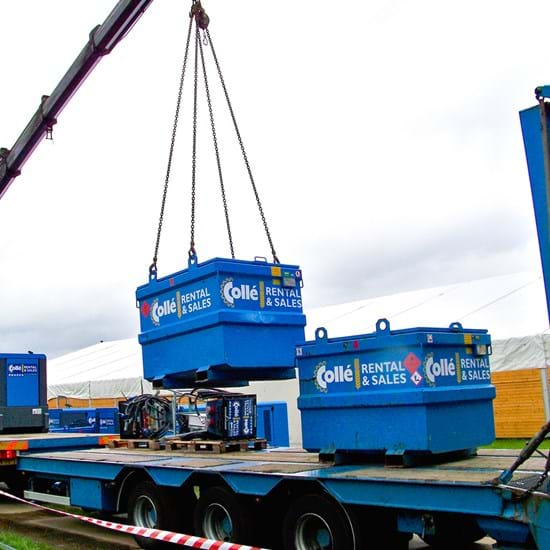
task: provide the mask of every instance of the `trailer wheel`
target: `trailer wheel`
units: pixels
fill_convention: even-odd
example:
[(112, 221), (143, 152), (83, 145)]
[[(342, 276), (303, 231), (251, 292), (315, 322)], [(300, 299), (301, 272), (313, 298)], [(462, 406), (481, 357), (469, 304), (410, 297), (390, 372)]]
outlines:
[(359, 506), (352, 506), (351, 511), (355, 520), (355, 527), (356, 538), (359, 548), (367, 547), (376, 549), (381, 548), (387, 548), (393, 550), (407, 550), (413, 534), (398, 532), (397, 516), (395, 512), (378, 508)]
[[(172, 530), (176, 524), (176, 508), (168, 497), (164, 494), (160, 488), (151, 481), (145, 480), (136, 484), (129, 494), (128, 503), (128, 521), (135, 526), (153, 529)], [(141, 548), (149, 550), (156, 550), (166, 548), (173, 548), (171, 544), (143, 537), (135, 536), (134, 538)]]
[(222, 487), (213, 487), (205, 491), (198, 500), (195, 509), (194, 517), (195, 535), (225, 542), (232, 542), (245, 543), (250, 540), (251, 530), (253, 522), (250, 514), (247, 509), (231, 491)]
[(334, 550), (359, 548), (355, 536), (352, 519), (347, 511), (336, 502), (322, 495), (312, 494), (301, 497), (292, 503), (285, 517), (283, 524), (283, 545), (286, 550)]
[(478, 525), (475, 519), (465, 516), (448, 516), (443, 514), (434, 516), (435, 534), (431, 535), (423, 535), (422, 539), (433, 548), (448, 549), (461, 549), (469, 546), (487, 535)]
[(10, 468), (7, 472), (9, 474), (1, 480), (7, 485), (9, 492), (18, 497), (23, 497), (24, 491), (26, 488), (26, 479), (22, 473), (18, 471), (12, 470), (11, 471), (11, 467), (6, 467), (6, 469)]

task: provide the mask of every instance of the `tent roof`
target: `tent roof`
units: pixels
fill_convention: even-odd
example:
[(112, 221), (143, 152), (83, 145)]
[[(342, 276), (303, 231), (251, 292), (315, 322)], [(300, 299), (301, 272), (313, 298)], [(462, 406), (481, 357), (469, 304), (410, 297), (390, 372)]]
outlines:
[(127, 339), (107, 342), (102, 342), (48, 361), (48, 398), (63, 396), (83, 399), (125, 397), (152, 391), (152, 384), (142, 379), (143, 373), (141, 348), (136, 338)]
[(92, 380), (112, 380), (138, 376), (142, 375), (141, 347), (135, 338), (99, 343), (48, 361), (48, 384), (75, 383)]
[(540, 272), (521, 272), (512, 274), (380, 297), (331, 306), (320, 307), (307, 312), (308, 324), (306, 335), (308, 339), (313, 339), (315, 329), (321, 326), (326, 327), (329, 337), (336, 337), (363, 334), (375, 331), (376, 320), (387, 317), (393, 329), (420, 327), (447, 327), (453, 322), (461, 322), (465, 328), (487, 329), (494, 340), (540, 333), (549, 329), (543, 279)]

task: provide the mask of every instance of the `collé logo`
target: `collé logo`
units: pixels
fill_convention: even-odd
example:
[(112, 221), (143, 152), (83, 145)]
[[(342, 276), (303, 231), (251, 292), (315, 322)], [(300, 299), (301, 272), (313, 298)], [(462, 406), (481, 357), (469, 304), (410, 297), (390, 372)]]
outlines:
[(160, 326), (161, 318), (170, 314), (176, 313), (177, 309), (176, 298), (162, 300), (161, 304), (157, 298), (155, 298), (150, 306), (146, 300), (142, 303), (140, 308), (142, 315), (146, 317), (149, 316), (155, 326)]
[(456, 376), (456, 366), (454, 360), (451, 358), (442, 358), (437, 361), (434, 360), (433, 353), (429, 353), (426, 357), (424, 367), (426, 379), (430, 385), (434, 386), (437, 378), (445, 376)]
[(23, 376), (27, 374), (38, 374), (38, 366), (33, 364), (11, 364), (7, 366), (8, 376)]
[(222, 281), (220, 288), (220, 294), (222, 299), (226, 306), (231, 307), (235, 307), (235, 301), (238, 300), (259, 301), (259, 293), (258, 288), (254, 285), (245, 284), (235, 285), (233, 278), (227, 278)]
[(333, 383), (350, 382), (354, 382), (354, 374), (350, 364), (345, 367), (342, 365), (337, 365), (331, 368), (327, 369), (326, 361), (322, 361), (315, 367), (314, 376), (314, 382), (317, 389), (322, 392), (326, 393), (328, 389), (328, 385)]

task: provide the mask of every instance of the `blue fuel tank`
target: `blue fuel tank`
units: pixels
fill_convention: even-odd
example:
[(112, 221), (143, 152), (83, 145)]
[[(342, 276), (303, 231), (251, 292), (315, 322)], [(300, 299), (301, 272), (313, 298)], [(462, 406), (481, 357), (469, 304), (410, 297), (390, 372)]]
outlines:
[(329, 339), (325, 328), (316, 329), (316, 339), (296, 348), (300, 387), (298, 404), (301, 414), (304, 449), (316, 452), (380, 452), (390, 454), (417, 453), (445, 453), (471, 449), (494, 441), (494, 423), (492, 403), (496, 389), (491, 385), (489, 367), (490, 337), (485, 330), (466, 330), (455, 322), (448, 329), (434, 328), (416, 328), (391, 331), (388, 320), (380, 319), (375, 333)]
[(144, 376), (157, 387), (180, 388), (202, 385), (229, 386), (241, 385), (252, 380), (290, 379), (295, 377), (294, 352), (296, 344), (304, 341), (305, 317), (302, 312), (302, 275), (298, 266), (254, 261), (215, 258), (201, 264), (191, 260), (187, 269), (159, 279), (153, 275), (148, 283), (138, 288), (136, 294), (140, 312), (141, 328), (139, 339), (143, 353)]

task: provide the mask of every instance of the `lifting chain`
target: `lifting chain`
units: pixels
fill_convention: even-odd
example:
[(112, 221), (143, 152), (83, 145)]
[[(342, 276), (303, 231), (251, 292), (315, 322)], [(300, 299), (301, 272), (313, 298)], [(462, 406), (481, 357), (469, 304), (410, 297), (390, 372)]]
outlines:
[(227, 202), (223, 177), (219, 152), (218, 143), (212, 105), (204, 56), (203, 45), (199, 40), (200, 53), (204, 82), (209, 113), (215, 153), (217, 164), (221, 193), (227, 230), (230, 249), (231, 257), (235, 258), (233, 241), (232, 236)]
[(195, 48), (194, 71), (194, 94), (193, 117), (193, 134), (192, 157), (192, 176), (191, 199), (191, 216), (190, 239), (190, 247), (188, 253), (190, 259), (196, 259), (195, 239), (194, 241), (195, 231), (196, 197), (196, 166), (197, 132), (197, 120), (198, 112), (197, 108), (198, 90), (198, 44), (200, 40), (198, 25), (195, 32)]
[(258, 192), (252, 173), (250, 165), (234, 112), (220, 66), (208, 28), (205, 30), (206, 35), (211, 48), (213, 57), (224, 93), (229, 110), (242, 154), (256, 200), (263, 225), (273, 258), (273, 263), (280, 263), (273, 244), (270, 232)]
[(161, 203), (161, 207), (154, 252), (153, 261), (149, 268), (150, 277), (156, 277), (158, 254), (163, 223), (167, 195), (170, 176), (178, 123), (185, 75), (187, 63), (190, 40), (192, 27), (192, 19), (190, 19), (188, 29), (185, 52), (181, 72), (178, 91), (174, 121), (172, 131), (166, 174)]
[[(223, 175), (209, 84), (207, 74), (203, 46), (210, 45), (213, 57), (244, 161), (273, 258), (273, 263), (279, 263), (257, 188), (234, 112), (220, 66), (208, 28), (209, 18), (201, 4), (200, 0), (193, 0), (189, 15), (190, 19), (185, 50), (184, 60), (182, 66), (175, 114), (162, 199), (153, 261), (149, 268), (150, 278), (156, 278), (158, 254), (165, 210), (168, 189), (180, 111), (183, 88), (188, 58), (193, 22), (195, 22), (195, 48), (194, 57), (193, 108), (191, 175), (191, 211), (189, 257), (192, 262), (197, 256), (195, 244), (196, 201), (197, 167), (197, 142), (199, 59), (200, 58), (208, 108), (214, 149), (216, 160), (222, 200), (231, 256), (235, 259), (233, 240), (231, 230), (228, 205)], [(200, 35), (203, 31), (203, 41), (201, 42)]]

